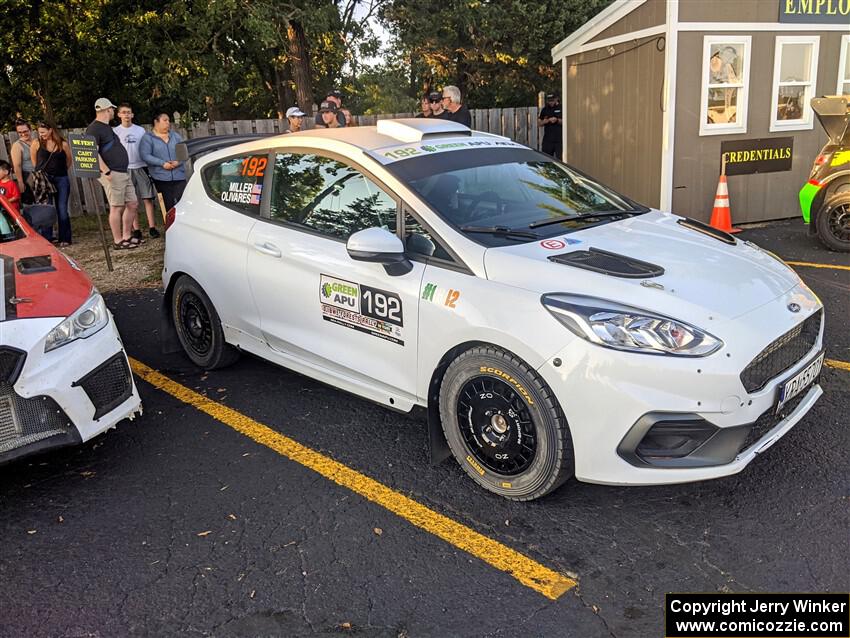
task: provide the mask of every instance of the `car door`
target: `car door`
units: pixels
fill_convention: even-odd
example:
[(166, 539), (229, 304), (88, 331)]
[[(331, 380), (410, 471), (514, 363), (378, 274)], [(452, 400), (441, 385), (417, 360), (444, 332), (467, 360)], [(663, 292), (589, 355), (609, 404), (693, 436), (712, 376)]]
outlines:
[(259, 220), (250, 233), (248, 267), (250, 284), (259, 312), (263, 335), (272, 349), (311, 369), (307, 371), (318, 377), (387, 404), (406, 409), (416, 400), (417, 338), (419, 291), (425, 265), (416, 262), (408, 273), (391, 277), (383, 265), (352, 260), (346, 249), (346, 241), (353, 232), (377, 226), (396, 233), (399, 201), (360, 168), (337, 158), (315, 153), (280, 151), (273, 156), (271, 196), (267, 216)]
[(248, 286), (246, 267), (250, 231), (260, 216), (263, 184), (267, 181), (266, 170), (269, 154), (266, 149), (232, 156), (207, 164), (202, 170), (202, 188), (187, 189), (184, 195), (183, 208), (187, 211), (169, 232), (168, 266), (175, 272), (180, 271), (188, 273), (197, 280), (213, 302), (222, 322), (228, 341), (241, 345), (248, 336), (252, 341), (259, 338), (259, 315)]

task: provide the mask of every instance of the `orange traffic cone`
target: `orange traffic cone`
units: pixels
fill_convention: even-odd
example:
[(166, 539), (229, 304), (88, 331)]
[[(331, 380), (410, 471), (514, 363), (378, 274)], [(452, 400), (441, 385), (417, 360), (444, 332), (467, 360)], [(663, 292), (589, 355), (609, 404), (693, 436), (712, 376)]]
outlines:
[(710, 225), (716, 229), (729, 233), (738, 233), (742, 229), (733, 228), (731, 224), (731, 213), (729, 199), (727, 180), (725, 173), (725, 160), (724, 162), (715, 197), (710, 223)]

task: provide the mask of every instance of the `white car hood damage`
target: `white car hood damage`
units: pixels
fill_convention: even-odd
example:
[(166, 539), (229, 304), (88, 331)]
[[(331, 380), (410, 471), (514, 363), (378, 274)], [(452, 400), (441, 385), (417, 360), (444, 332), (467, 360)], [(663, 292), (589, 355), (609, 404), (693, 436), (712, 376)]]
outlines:
[[(615, 301), (666, 315), (704, 327), (738, 317), (782, 296), (802, 282), (796, 273), (765, 252), (739, 241), (734, 246), (676, 223), (681, 217), (652, 210), (646, 214), (538, 241), (486, 250), (484, 261), (488, 279), (543, 293), (562, 292), (587, 295)], [(650, 263), (665, 269), (662, 275), (648, 278), (632, 279), (608, 275), (550, 261), (550, 257), (576, 251), (585, 251), (592, 247)]]

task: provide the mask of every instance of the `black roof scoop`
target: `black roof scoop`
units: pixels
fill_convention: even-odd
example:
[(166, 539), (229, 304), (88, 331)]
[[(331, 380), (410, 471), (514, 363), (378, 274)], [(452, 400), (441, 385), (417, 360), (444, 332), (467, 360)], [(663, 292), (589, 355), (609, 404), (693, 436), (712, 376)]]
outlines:
[(17, 260), (16, 266), (19, 272), (24, 275), (56, 271), (52, 263), (50, 254), (41, 256), (25, 257)]
[(547, 257), (550, 261), (612, 276), (633, 279), (653, 278), (661, 275), (665, 272), (662, 267), (626, 256), (591, 247), (586, 250), (581, 250)]
[(724, 231), (722, 231), (700, 221), (689, 218), (683, 218), (676, 221), (679, 225), (712, 237), (724, 243), (731, 245), (736, 245), (737, 241), (735, 237)]

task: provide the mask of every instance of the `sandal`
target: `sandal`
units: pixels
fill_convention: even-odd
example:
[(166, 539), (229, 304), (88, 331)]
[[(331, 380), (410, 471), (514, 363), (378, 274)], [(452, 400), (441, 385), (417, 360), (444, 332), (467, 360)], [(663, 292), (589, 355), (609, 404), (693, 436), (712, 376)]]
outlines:
[(128, 240), (131, 245), (132, 248), (136, 248), (140, 246), (145, 241), (137, 237), (133, 236)]
[(130, 240), (123, 240), (119, 243), (113, 243), (113, 250), (124, 250), (133, 249), (137, 248), (137, 244), (133, 244)]

